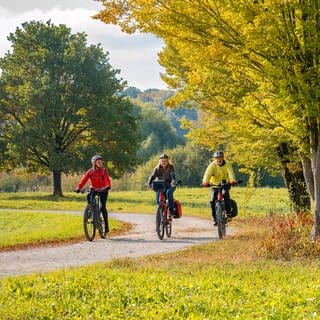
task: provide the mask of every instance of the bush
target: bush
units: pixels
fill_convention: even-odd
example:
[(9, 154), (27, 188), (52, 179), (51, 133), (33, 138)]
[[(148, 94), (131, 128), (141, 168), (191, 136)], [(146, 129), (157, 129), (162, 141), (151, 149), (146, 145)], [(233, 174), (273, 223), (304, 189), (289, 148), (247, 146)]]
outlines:
[(52, 182), (48, 176), (37, 174), (33, 174), (22, 172), (16, 171), (18, 172), (5, 173), (7, 172), (0, 173), (0, 192), (26, 192), (41, 191), (48, 186), (52, 186)]
[(264, 240), (261, 244), (259, 255), (266, 257), (277, 259), (284, 259), (289, 260), (293, 258), (305, 257), (316, 258), (320, 257), (320, 239), (316, 241), (312, 241), (310, 238), (310, 234), (313, 224), (313, 217), (310, 215), (301, 213), (297, 215), (282, 216), (272, 215), (268, 216), (267, 222), (272, 229), (271, 235)]

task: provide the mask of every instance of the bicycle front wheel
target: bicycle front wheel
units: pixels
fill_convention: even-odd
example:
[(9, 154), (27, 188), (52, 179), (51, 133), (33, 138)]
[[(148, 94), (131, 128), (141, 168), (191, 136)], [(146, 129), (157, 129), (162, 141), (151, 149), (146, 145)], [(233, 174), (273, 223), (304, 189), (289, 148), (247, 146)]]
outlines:
[(93, 241), (93, 240), (95, 237), (96, 229), (94, 221), (94, 211), (91, 205), (88, 204), (85, 209), (83, 217), (83, 222), (84, 232), (85, 236), (88, 241)]
[(226, 227), (224, 213), (224, 209), (222, 204), (218, 202), (216, 205), (215, 209), (217, 225), (218, 233), (219, 238), (222, 239), (225, 235), (226, 237)]
[(158, 207), (157, 209), (156, 216), (156, 231), (159, 239), (162, 240), (164, 236), (164, 230), (163, 211), (162, 207)]

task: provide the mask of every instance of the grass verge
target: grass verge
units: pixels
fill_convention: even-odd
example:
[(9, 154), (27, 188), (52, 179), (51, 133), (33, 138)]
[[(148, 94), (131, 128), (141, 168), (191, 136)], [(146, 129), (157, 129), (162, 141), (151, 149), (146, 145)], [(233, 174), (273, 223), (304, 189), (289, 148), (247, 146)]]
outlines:
[(290, 261), (279, 259), (269, 259), (258, 254), (259, 244), (272, 234), (272, 227), (266, 224), (266, 218), (237, 218), (233, 222), (239, 231), (235, 236), (219, 241), (164, 255), (156, 255), (133, 259), (119, 259), (106, 263), (100, 263), (88, 267), (72, 268), (50, 273), (0, 279), (0, 319), (6, 319), (224, 319), (318, 319), (320, 307), (320, 281), (317, 275), (319, 267), (319, 260), (294, 259)]

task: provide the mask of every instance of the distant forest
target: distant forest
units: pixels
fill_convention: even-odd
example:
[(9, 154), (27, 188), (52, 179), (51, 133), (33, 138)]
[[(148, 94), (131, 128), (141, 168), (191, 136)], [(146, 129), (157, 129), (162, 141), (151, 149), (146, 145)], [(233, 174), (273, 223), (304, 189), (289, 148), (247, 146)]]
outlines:
[(174, 109), (166, 107), (164, 104), (167, 99), (174, 95), (174, 91), (170, 90), (150, 89), (142, 91), (134, 87), (130, 87), (124, 90), (124, 95), (129, 96), (131, 101), (135, 106), (135, 111), (140, 120), (140, 133), (142, 142), (138, 154), (139, 161), (146, 162), (154, 155), (160, 152), (164, 149), (171, 149), (181, 145), (185, 145), (186, 141), (185, 135), (188, 131), (181, 128), (180, 121), (183, 117), (187, 120), (197, 120), (197, 110), (182, 106)]
[[(182, 181), (182, 186), (193, 187), (199, 187), (205, 169), (211, 160), (211, 154), (213, 153), (202, 146), (195, 145), (184, 136), (188, 132), (180, 127), (180, 121), (183, 117), (187, 120), (197, 121), (198, 117), (197, 110), (183, 106), (173, 109), (165, 106), (165, 101), (175, 94), (172, 90), (149, 89), (142, 91), (134, 87), (127, 87), (122, 94), (129, 97), (130, 101), (134, 106), (134, 112), (139, 121), (140, 147), (137, 152), (137, 166), (132, 168), (132, 170), (127, 172), (119, 179), (113, 179), (113, 190), (143, 190), (148, 177), (154, 167), (157, 163), (159, 154), (165, 152), (169, 154), (171, 160), (176, 167), (177, 175)], [(37, 191), (46, 191), (51, 190), (52, 182), (52, 177), (39, 174), (34, 174), (30, 175), (23, 171), (8, 173), (0, 173), (0, 192)], [(282, 176), (273, 176), (263, 169), (259, 169), (254, 174), (254, 186), (284, 187), (284, 182)], [(63, 183), (65, 191), (72, 191), (79, 177), (63, 176)], [(244, 173), (235, 163), (235, 169), (237, 177), (245, 181), (245, 185), (251, 179), (247, 173)]]

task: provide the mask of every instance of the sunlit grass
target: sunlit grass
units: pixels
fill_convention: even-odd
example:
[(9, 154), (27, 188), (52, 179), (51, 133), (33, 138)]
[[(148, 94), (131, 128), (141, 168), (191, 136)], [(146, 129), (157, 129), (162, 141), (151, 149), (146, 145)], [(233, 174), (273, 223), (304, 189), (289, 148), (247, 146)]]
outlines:
[[(288, 194), (286, 189), (259, 188), (239, 188), (231, 189), (231, 197), (237, 201), (239, 209), (239, 216), (262, 216), (268, 213), (289, 213), (291, 210), (288, 199)], [(85, 195), (70, 193), (66, 193), (64, 198), (60, 198), (54, 197), (47, 193), (0, 193), (0, 208), (31, 209), (54, 210), (82, 211), (85, 205)], [(145, 213), (153, 214), (155, 211), (155, 195), (153, 191), (110, 191), (107, 206), (110, 212), (122, 212)], [(174, 195), (182, 204), (183, 215), (191, 215), (206, 218), (210, 218), (210, 207), (209, 203), (210, 195), (210, 189), (198, 188), (177, 188)]]
[(173, 260), (170, 268), (158, 264), (152, 267), (143, 265), (145, 260), (134, 260), (126, 259), (104, 264), (96, 264), (92, 266), (60, 271), (47, 274), (9, 278), (0, 280), (0, 318), (5, 319), (199, 319), (319, 319), (319, 291), (320, 281), (316, 275), (320, 264), (316, 262), (306, 265), (297, 262), (291, 265), (269, 261), (259, 261), (234, 265), (223, 262), (205, 265), (194, 262), (175, 265)]

